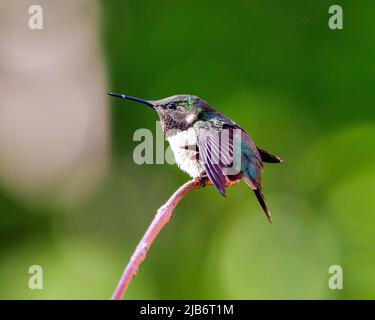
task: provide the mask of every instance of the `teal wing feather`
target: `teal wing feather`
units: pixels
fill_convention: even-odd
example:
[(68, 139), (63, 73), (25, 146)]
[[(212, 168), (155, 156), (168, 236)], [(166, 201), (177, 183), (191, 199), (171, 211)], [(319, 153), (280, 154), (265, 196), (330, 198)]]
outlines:
[(221, 115), (213, 118), (206, 118), (210, 120), (199, 121), (194, 125), (197, 137), (197, 144), (200, 158), (203, 162), (207, 174), (214, 185), (221, 194), (225, 195), (225, 185), (226, 181), (225, 177), (231, 175), (236, 176), (240, 174), (248, 179), (254, 190), (261, 185), (261, 177), (262, 161), (258, 150), (247, 133), (230, 119)]
[[(247, 132), (226, 116), (214, 110), (209, 111), (200, 116), (203, 121), (198, 121), (197, 127), (202, 127), (206, 128), (208, 132), (213, 132), (212, 129), (218, 130), (229, 129), (230, 132), (234, 132), (236, 128), (241, 130), (239, 135), (233, 134), (229, 144), (229, 148), (232, 152), (232, 161), (231, 166), (225, 163), (220, 166), (214, 166), (210, 164), (205, 166), (209, 177), (221, 194), (225, 195), (225, 184), (223, 179), (225, 172), (221, 169), (235, 166), (239, 167), (244, 180), (253, 190), (258, 200), (270, 223), (272, 222), (271, 215), (269, 211), (262, 191), (261, 174), (263, 164), (261, 151), (266, 160), (270, 157), (262, 150), (258, 149), (250, 137)], [(209, 158), (213, 150), (217, 149), (217, 140), (210, 138), (201, 139), (197, 133), (198, 141), (198, 149), (201, 150), (200, 156), (203, 156), (205, 161), (209, 161)], [(236, 150), (240, 150), (240, 154), (236, 155)], [(241, 159), (239, 165), (237, 159)]]
[(245, 131), (242, 131), (241, 138), (241, 150), (242, 160), (241, 158), (242, 172), (245, 178), (250, 179), (252, 188), (261, 188), (261, 172), (263, 165), (262, 160), (257, 148), (249, 136)]

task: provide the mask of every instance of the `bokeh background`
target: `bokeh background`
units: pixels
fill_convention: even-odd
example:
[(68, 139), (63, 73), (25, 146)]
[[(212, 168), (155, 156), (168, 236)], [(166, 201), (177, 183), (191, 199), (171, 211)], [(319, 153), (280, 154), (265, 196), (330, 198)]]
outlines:
[[(141, 127), (155, 131), (156, 115), (147, 108), (107, 97), (106, 91), (121, 92), (153, 100), (179, 93), (191, 93), (201, 97), (246, 128), (258, 145), (283, 157), (283, 165), (265, 165), (264, 190), (275, 223), (269, 225), (252, 192), (242, 183), (230, 189), (226, 200), (210, 187), (191, 193), (176, 209), (173, 218), (157, 239), (126, 294), (129, 299), (344, 299), (375, 299), (375, 156), (374, 59), (375, 55), (373, 1), (272, 1), (266, 0), (200, 1), (134, 0), (130, 1), (58, 0), (0, 0), (0, 299), (109, 299), (132, 252), (158, 208), (189, 177), (173, 165), (135, 165), (132, 156), (134, 148), (133, 132)], [(328, 7), (333, 4), (343, 5), (345, 29), (333, 31), (328, 28)], [(344, 289), (332, 291), (328, 286), (330, 265), (341, 265), (344, 273)], [(34, 4), (42, 5), (43, 10), (43, 30), (30, 30), (28, 7)], [(30, 290), (28, 268), (35, 264), (43, 266), (43, 290)]]

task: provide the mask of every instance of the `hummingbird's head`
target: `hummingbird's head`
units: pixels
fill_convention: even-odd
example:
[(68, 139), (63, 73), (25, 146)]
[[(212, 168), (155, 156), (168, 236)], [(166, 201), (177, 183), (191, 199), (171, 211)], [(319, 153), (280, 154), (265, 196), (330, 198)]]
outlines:
[(158, 113), (163, 129), (165, 133), (172, 129), (177, 129), (184, 130), (194, 125), (194, 124), (199, 118), (202, 112), (213, 110), (205, 101), (196, 96), (190, 95), (175, 95), (163, 99), (151, 101), (128, 96), (125, 95), (109, 93), (110, 95), (124, 99), (136, 101), (147, 105), (152, 108)]
[(193, 126), (196, 121), (199, 120), (201, 113), (211, 107), (208, 104), (197, 96), (189, 95), (175, 95), (159, 100), (155, 101), (151, 101), (160, 118), (164, 131), (167, 132), (171, 129), (178, 129), (183, 130)]

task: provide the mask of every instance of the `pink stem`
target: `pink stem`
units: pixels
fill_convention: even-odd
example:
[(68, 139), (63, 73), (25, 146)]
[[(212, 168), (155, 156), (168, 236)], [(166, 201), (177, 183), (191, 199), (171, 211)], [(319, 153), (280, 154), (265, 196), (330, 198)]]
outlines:
[(157, 236), (164, 226), (167, 224), (171, 217), (174, 209), (183, 198), (192, 190), (202, 187), (204, 185), (198, 180), (193, 180), (187, 182), (176, 191), (174, 193), (164, 205), (158, 209), (157, 213), (154, 218), (143, 237), (136, 248), (130, 260), (123, 273), (115, 291), (112, 297), (112, 300), (121, 300), (123, 297), (131, 281), (136, 274), (140, 265), (144, 260), (149, 249)]

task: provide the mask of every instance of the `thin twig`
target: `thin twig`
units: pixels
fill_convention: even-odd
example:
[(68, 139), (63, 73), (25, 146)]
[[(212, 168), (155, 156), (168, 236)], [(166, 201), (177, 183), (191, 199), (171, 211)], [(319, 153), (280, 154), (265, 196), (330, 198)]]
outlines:
[(204, 183), (198, 179), (194, 180), (188, 181), (177, 190), (162, 207), (159, 208), (153, 220), (134, 252), (130, 260), (123, 273), (115, 291), (112, 297), (112, 300), (121, 300), (123, 297), (132, 279), (137, 273), (139, 267), (145, 258), (148, 251), (157, 236), (164, 226), (167, 224), (171, 217), (174, 209), (178, 204), (190, 191), (201, 188), (207, 184), (210, 184), (210, 181), (205, 181)]

